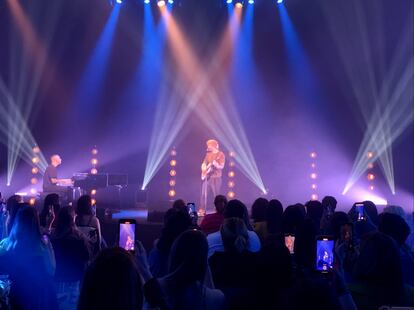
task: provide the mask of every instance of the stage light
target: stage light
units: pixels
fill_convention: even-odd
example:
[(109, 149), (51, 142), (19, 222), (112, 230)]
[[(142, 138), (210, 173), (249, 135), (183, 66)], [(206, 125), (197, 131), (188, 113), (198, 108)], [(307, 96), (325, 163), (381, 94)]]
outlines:
[(170, 176), (174, 177), (175, 175), (176, 177), (176, 170), (172, 170), (174, 169), (170, 170)]
[(123, 2), (123, 0), (116, 0), (115, 2), (118, 4), (122, 4)]
[(37, 154), (40, 153), (40, 148), (38, 146), (34, 146), (32, 150), (33, 152), (33, 153)]
[(36, 178), (31, 178), (31, 184), (34, 185), (38, 183), (38, 179)]
[(316, 194), (312, 194), (311, 196), (311, 200), (318, 200), (318, 195)]
[(310, 178), (312, 179), (316, 179), (317, 178), (317, 174), (315, 173), (311, 173)]
[(170, 161), (170, 166), (175, 167), (177, 163), (176, 160), (174, 160), (174, 159)]
[(367, 176), (368, 180), (370, 180), (371, 181), (375, 179), (375, 175), (371, 173), (370, 172)]
[(93, 165), (97, 165), (98, 164), (98, 160), (96, 158), (92, 158), (91, 160), (91, 164)]
[(243, 8), (243, 2), (241, 0), (237, 0), (235, 4), (235, 7), (239, 9)]
[(91, 204), (94, 206), (95, 206), (97, 202), (96, 199), (92, 198), (91, 200)]
[(231, 4), (232, 2), (232, 0), (226, 0), (227, 5), (228, 4)]
[(36, 174), (40, 171), (39, 170), (37, 167), (33, 167), (31, 171), (33, 175), (34, 174)]
[(279, 4), (282, 4), (283, 2), (283, 0), (277, 0), (278, 5)]
[(33, 157), (32, 160), (33, 165), (34, 164), (38, 164), (39, 162), (39, 158), (37, 157)]
[(311, 152), (310, 155), (311, 158), (316, 158), (317, 156), (316, 152)]
[(228, 183), (228, 187), (231, 188), (232, 188), (236, 185), (235, 184), (233, 181), (229, 181)]
[(165, 0), (158, 0), (157, 3), (158, 7), (164, 7), (166, 3), (165, 4)]
[(176, 185), (176, 181), (173, 179), (172, 178), (169, 182), (169, 186), (174, 187)]
[(34, 206), (36, 202), (36, 199), (34, 198), (30, 198), (29, 200), (29, 204), (30, 206)]
[(170, 153), (171, 156), (176, 156), (177, 154), (176, 150), (174, 148)]
[(97, 155), (98, 153), (98, 152), (97, 148), (93, 148), (91, 151), (92, 156), (93, 155)]
[(235, 152), (234, 151), (230, 151), (229, 154), (229, 156), (234, 158), (235, 156)]
[(32, 195), (36, 195), (37, 193), (36, 189), (32, 188), (31, 187), (30, 192)]
[(233, 178), (235, 176), (235, 172), (234, 171), (230, 171), (228, 174), (228, 177)]
[(248, 3), (250, 4), (254, 4), (254, 0), (249, 0)]
[(94, 196), (96, 195), (97, 191), (96, 189), (92, 189), (91, 191), (91, 195)]
[(150, 2), (150, 0), (144, 0), (144, 4), (149, 4)]
[(95, 175), (99, 172), (98, 171), (96, 168), (92, 168), (90, 171), (91, 174)]
[(374, 168), (374, 164), (373, 163), (369, 163), (367, 166), (367, 169), (373, 169)]
[(374, 154), (374, 153), (370, 151), (368, 152), (367, 153), (367, 157), (369, 158), (373, 158)]
[(9, 186), (12, 184), (8, 183), (5, 185), (9, 187)]
[(171, 196), (171, 198), (174, 197), (176, 195), (176, 191), (174, 190), (169, 190), (168, 194), (170, 198)]
[(315, 190), (316, 188), (317, 190), (317, 184), (313, 184), (312, 183), (311, 188)]
[(170, 4), (173, 4), (174, 2), (174, 0), (168, 0), (169, 5)]
[(227, 194), (227, 195), (229, 199), (233, 199), (235, 197), (235, 193), (233, 191), (229, 191)]
[(235, 166), (235, 162), (231, 161), (229, 164), (230, 167), (234, 167)]
[(375, 190), (375, 189), (374, 185), (370, 185), (369, 189), (372, 191)]

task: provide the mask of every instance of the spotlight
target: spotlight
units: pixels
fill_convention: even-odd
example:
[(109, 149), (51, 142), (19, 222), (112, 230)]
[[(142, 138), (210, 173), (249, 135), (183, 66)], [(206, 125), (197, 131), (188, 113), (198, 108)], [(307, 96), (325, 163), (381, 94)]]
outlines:
[(235, 193), (233, 191), (229, 191), (227, 194), (228, 198), (233, 199), (235, 197)]
[(317, 178), (317, 174), (315, 173), (311, 173), (310, 178), (312, 179), (316, 179)]
[(32, 160), (33, 165), (34, 164), (38, 164), (40, 160), (39, 159), (38, 157), (33, 157)]
[(279, 4), (283, 3), (283, 0), (277, 0), (278, 5)]
[(169, 184), (172, 188), (173, 187), (176, 185), (176, 181), (173, 179), (172, 178), (169, 182)]
[(233, 181), (229, 181), (228, 183), (228, 187), (231, 188), (232, 188), (236, 185), (235, 184)]
[(91, 195), (94, 195), (92, 196), (96, 195), (97, 191), (96, 189), (92, 189), (91, 191)]
[(311, 158), (316, 158), (317, 156), (316, 152), (311, 152), (310, 155)]
[(150, 2), (150, 0), (144, 0), (144, 4), (149, 4)]
[(171, 149), (170, 155), (172, 156), (176, 156), (177, 154), (176, 150), (174, 148), (172, 151)]
[(230, 152), (229, 153), (230, 158), (231, 157), (235, 157), (235, 153), (236, 152), (232, 151)]
[(174, 0), (168, 0), (169, 5), (170, 4), (173, 4), (174, 2)]
[(240, 8), (239, 9), (243, 8), (243, 1), (239, 0), (237, 0), (235, 4), (236, 8)]
[(96, 158), (92, 158), (94, 159), (91, 159), (91, 164), (93, 165), (97, 165), (98, 164), (98, 160)]
[(367, 176), (368, 180), (370, 180), (371, 181), (375, 179), (375, 175), (371, 173), (370, 172)]
[(33, 153), (37, 154), (40, 153), (40, 148), (38, 146), (34, 146), (32, 150), (33, 152)]
[(231, 178), (235, 176), (235, 173), (232, 171), (231, 170), (228, 174), (228, 178), (229, 177)]
[(170, 176), (174, 177), (175, 175), (176, 177), (176, 170), (170, 170)]
[(8, 183), (5, 185), (9, 187), (9, 186), (12, 184)]
[(373, 169), (374, 168), (374, 164), (373, 163), (369, 163), (367, 166), (368, 169)]
[(318, 198), (317, 194), (312, 194), (311, 196), (311, 200), (318, 200)]
[(30, 198), (29, 200), (29, 204), (32, 206), (34, 206), (36, 202), (36, 199), (34, 198)]
[(312, 184), (311, 187), (313, 189), (317, 189), (317, 184)]
[(91, 151), (92, 155), (97, 155), (98, 154), (98, 150), (95, 148), (94, 147)]
[(31, 178), (31, 184), (35, 185), (36, 184), (38, 183), (38, 179), (36, 178)]
[(114, 1), (118, 4), (122, 4), (123, 2), (123, 0), (116, 0)]
[(91, 203), (92, 205), (96, 205), (96, 199), (91, 199)]
[(234, 167), (235, 166), (235, 162), (233, 161), (231, 161), (229, 165), (231, 166), (229, 167)]
[(368, 188), (372, 191), (376, 189), (375, 188), (374, 185), (372, 185)]
[(36, 189), (32, 188), (31, 187), (30, 192), (32, 195), (36, 195), (37, 192)]
[(174, 159), (170, 161), (170, 166), (174, 167), (174, 165), (175, 167), (177, 163), (176, 160), (174, 160)]
[(316, 164), (314, 163), (312, 163), (311, 166), (311, 168), (316, 168)]
[(39, 170), (37, 167), (33, 167), (31, 171), (33, 175), (34, 174), (36, 174), (40, 171)]
[(232, 0), (226, 0), (227, 5), (228, 4), (231, 4), (232, 2)]
[(165, 0), (158, 0), (157, 3), (158, 7), (164, 7), (166, 3), (165, 4)]
[(171, 198), (175, 196), (176, 194), (175, 189), (174, 191), (173, 189), (168, 192), (169, 197), (171, 197)]
[(248, 0), (249, 5), (250, 4), (254, 4), (254, 0)]
[(90, 171), (91, 174), (95, 175), (99, 172), (98, 171), (96, 168), (92, 168)]
[(367, 156), (368, 158), (372, 158), (374, 155), (374, 153), (370, 151), (368, 153), (367, 151)]

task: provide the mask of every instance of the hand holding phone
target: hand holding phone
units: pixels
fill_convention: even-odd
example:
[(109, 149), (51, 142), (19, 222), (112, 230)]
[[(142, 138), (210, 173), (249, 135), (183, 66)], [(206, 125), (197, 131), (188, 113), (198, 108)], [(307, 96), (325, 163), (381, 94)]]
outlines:
[(119, 240), (118, 245), (128, 251), (134, 252), (135, 250), (135, 238), (136, 220), (132, 219), (120, 219), (119, 222)]
[(366, 220), (366, 218), (364, 208), (364, 203), (360, 202), (356, 203), (355, 204), (355, 208), (357, 215), (357, 221), (362, 221)]
[(288, 249), (290, 253), (290, 254), (294, 254), (294, 250), (295, 236), (292, 234), (289, 234), (285, 235), (285, 245)]

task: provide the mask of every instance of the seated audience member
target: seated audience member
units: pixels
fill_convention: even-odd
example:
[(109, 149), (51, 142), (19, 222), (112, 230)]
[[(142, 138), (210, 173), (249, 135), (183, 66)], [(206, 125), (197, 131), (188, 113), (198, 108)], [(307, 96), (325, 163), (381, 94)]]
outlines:
[(215, 252), (209, 259), (209, 263), (215, 287), (223, 291), (231, 309), (248, 309), (254, 306), (253, 300), (254, 278), (256, 270), (256, 265), (257, 253), (253, 253), (248, 250), (249, 238), (248, 232), (243, 220), (239, 218), (227, 218), (221, 227), (220, 232), (222, 237), (224, 248), (224, 252)]
[(400, 257), (404, 280), (405, 283), (409, 285), (414, 286), (414, 258), (413, 254), (409, 248), (405, 243), (410, 233), (410, 229), (408, 225), (403, 218), (398, 215), (389, 213), (383, 213), (379, 215), (379, 225), (378, 227), (379, 231), (393, 238), (397, 244), (399, 248)]
[[(228, 203), (224, 213), (224, 219), (232, 218), (234, 217), (242, 219), (247, 227), (248, 221), (247, 209), (244, 204), (240, 201), (235, 199), (236, 200), (230, 200)], [(219, 251), (224, 252), (224, 247), (221, 232), (217, 230), (217, 232), (212, 233), (207, 236), (208, 246), (208, 255), (209, 257), (215, 253), (213, 252)], [(252, 252), (258, 252), (261, 246), (260, 239), (254, 231), (248, 230), (248, 250)]]
[(292, 257), (287, 248), (276, 235), (270, 235), (266, 240), (258, 254), (256, 263), (255, 290), (256, 305), (255, 305), (254, 309), (288, 309), (289, 301), (288, 295), (293, 283), (293, 270)]
[(268, 234), (271, 235), (281, 235), (282, 233), (282, 223), (283, 207), (280, 201), (276, 199), (273, 199), (269, 201), (269, 205), (268, 205), (266, 217)]
[(133, 256), (125, 250), (121, 248), (108, 248), (101, 251), (86, 271), (82, 285), (77, 310), (84, 310), (118, 309), (127, 310), (133, 310), (142, 309), (143, 305), (143, 283), (135, 260)]
[(205, 215), (200, 225), (200, 229), (207, 235), (211, 233), (215, 232), (219, 230), (224, 218), (224, 211), (227, 204), (227, 199), (225, 196), (221, 195), (217, 195), (214, 200), (214, 203), (216, 211), (215, 213)]
[(164, 226), (161, 232), (161, 235), (159, 239), (154, 242), (154, 247), (149, 254), (149, 258), (148, 259), (151, 273), (154, 277), (158, 278), (163, 276), (167, 274), (168, 270), (168, 260), (170, 252), (171, 247), (176, 238), (183, 232), (190, 228), (191, 224), (191, 220), (187, 212), (181, 209), (177, 209), (171, 208), (166, 213), (164, 217)]
[(380, 232), (372, 232), (365, 235), (361, 243), (360, 254), (357, 260), (354, 270), (354, 283), (348, 285), (358, 309), (377, 309), (382, 306), (414, 306), (414, 288), (410, 286), (404, 285), (401, 265), (398, 248), (396, 244), (392, 238)]
[(187, 212), (187, 206), (184, 200), (182, 199), (178, 199), (174, 201), (173, 204), (172, 208), (175, 209), (185, 211)]
[(11, 309), (56, 309), (58, 307), (52, 279), (55, 269), (55, 260), (52, 246), (47, 236), (42, 236), (40, 231), (39, 218), (36, 209), (23, 203), (15, 218), (14, 224), (9, 236), (1, 241), (0, 246), (1, 265), (0, 263), (1, 273), (9, 275), (11, 281), (10, 300)]
[(303, 222), (305, 218), (306, 213), (305, 208), (302, 204), (294, 204), (296, 205), (291, 205), (287, 207), (284, 211), (282, 218), (282, 223), (283, 233), (286, 234), (295, 234), (297, 229)]
[(49, 233), (52, 231), (50, 231), (52, 227), (49, 227), (50, 225), (54, 227), (56, 224), (49, 218), (51, 217), (55, 217), (52, 215), (57, 215), (60, 209), (59, 195), (55, 193), (50, 193), (52, 194), (49, 194), (45, 197), (44, 204), (39, 216), (40, 224), (40, 225), (42, 229), (45, 233)]
[(318, 229), (318, 233), (320, 231), (321, 221), (323, 215), (324, 209), (322, 203), (316, 200), (310, 200), (305, 204), (306, 210), (306, 218), (311, 219), (314, 223)]
[(268, 199), (263, 198), (259, 198), (254, 201), (254, 202), (251, 208), (251, 218), (253, 221), (253, 226), (254, 230), (258, 235), (262, 243), (267, 236), (267, 227), (266, 216), (269, 203)]
[(6, 235), (3, 237), (7, 237), (10, 233), (11, 230), (13, 226), (14, 221), (18, 211), (23, 205), (23, 199), (21, 196), (17, 195), (12, 195), (7, 199), (6, 206), (7, 213), (6, 226)]
[(172, 309), (179, 309), (183, 310), (190, 309), (199, 310), (220, 309), (224, 309), (225, 303), (225, 299), (223, 293), (218, 290), (206, 287), (203, 283), (207, 271), (208, 265), (207, 261), (208, 245), (205, 235), (201, 231), (193, 230), (187, 230), (176, 239), (171, 249), (169, 264), (169, 272), (165, 277), (158, 279), (159, 284), (166, 300)]
[(75, 224), (75, 210), (70, 206), (65, 206), (58, 212), (56, 223), (56, 227), (51, 238), (52, 244), (55, 252), (56, 266), (55, 280), (61, 282), (76, 282), (81, 280), (90, 257), (90, 251), (88, 242), (83, 234), (78, 229)]
[(84, 235), (90, 243), (92, 254), (95, 255), (98, 253), (101, 248), (101, 239), (102, 241), (100, 223), (98, 218), (97, 218), (93, 209), (91, 196), (85, 195), (79, 198), (77, 202), (76, 214), (77, 214), (76, 218), (75, 223), (78, 228)]

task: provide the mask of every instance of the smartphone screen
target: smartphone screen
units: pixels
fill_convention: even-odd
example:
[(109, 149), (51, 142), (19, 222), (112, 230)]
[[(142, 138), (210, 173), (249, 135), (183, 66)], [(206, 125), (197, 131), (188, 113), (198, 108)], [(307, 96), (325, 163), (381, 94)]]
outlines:
[(122, 218), (119, 222), (119, 247), (121, 247), (128, 251), (134, 251), (135, 249), (135, 235), (136, 221), (134, 220), (122, 220)]
[(365, 220), (364, 208), (364, 204), (362, 203), (356, 203), (355, 205), (356, 211), (358, 215), (357, 219), (358, 221), (362, 221)]
[(334, 256), (334, 240), (328, 237), (318, 237), (317, 239), (316, 254), (316, 269), (319, 271), (323, 272), (327, 272), (331, 269), (333, 268)]
[(195, 203), (188, 203), (187, 205), (187, 209), (190, 216), (193, 216), (196, 212), (196, 208)]
[(285, 235), (285, 245), (288, 249), (290, 253), (290, 254), (294, 254), (294, 248), (295, 236), (293, 235)]

